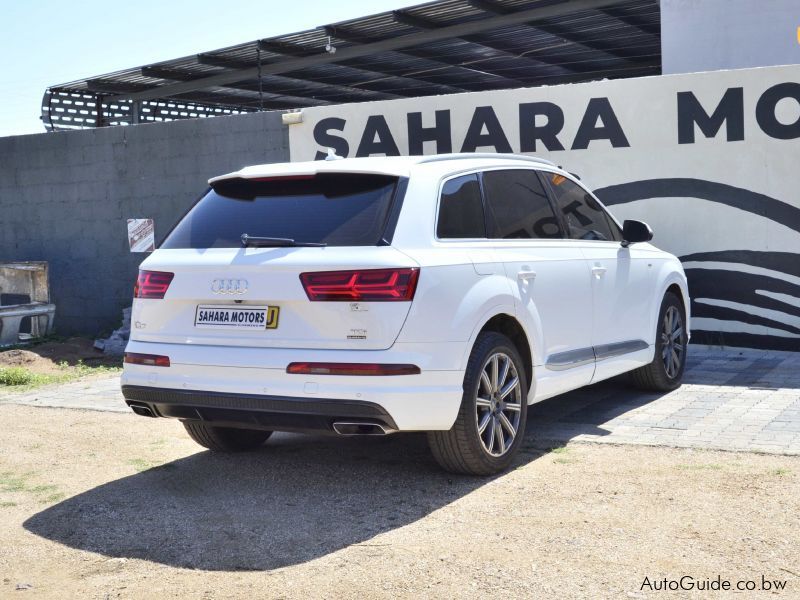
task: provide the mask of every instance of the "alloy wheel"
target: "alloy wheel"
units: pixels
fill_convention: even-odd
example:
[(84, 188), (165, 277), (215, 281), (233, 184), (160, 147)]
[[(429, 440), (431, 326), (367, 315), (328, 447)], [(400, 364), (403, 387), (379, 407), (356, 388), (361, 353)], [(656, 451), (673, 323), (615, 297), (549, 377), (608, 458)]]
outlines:
[(481, 372), (476, 401), (477, 423), (479, 438), (484, 449), (492, 456), (499, 457), (508, 452), (517, 436), (521, 417), (522, 387), (517, 369), (512, 359), (505, 353), (500, 352), (490, 355), (484, 364)]
[(685, 351), (683, 320), (680, 312), (678, 308), (670, 305), (664, 315), (661, 334), (661, 349), (663, 362), (667, 376), (671, 379), (676, 378), (680, 372), (683, 363)]

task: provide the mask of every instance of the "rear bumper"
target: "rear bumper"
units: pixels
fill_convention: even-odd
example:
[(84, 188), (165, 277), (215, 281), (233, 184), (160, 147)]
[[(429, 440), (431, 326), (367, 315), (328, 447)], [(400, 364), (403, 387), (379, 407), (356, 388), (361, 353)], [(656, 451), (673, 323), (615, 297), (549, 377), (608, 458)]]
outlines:
[(132, 407), (146, 407), (153, 416), (210, 422), (224, 426), (255, 428), (286, 431), (332, 431), (332, 424), (337, 421), (379, 423), (389, 430), (397, 430), (397, 425), (389, 414), (380, 406), (371, 402), (334, 399), (313, 399), (241, 394), (123, 385), (122, 392), (127, 404)]
[[(156, 415), (184, 419), (204, 419), (208, 421), (281, 430), (312, 430), (329, 429), (334, 419), (377, 422), (397, 431), (448, 430), (454, 422), (461, 402), (464, 371), (447, 367), (460, 358), (463, 349), (440, 344), (416, 344), (412, 347), (395, 347), (384, 351), (335, 351), (238, 348), (156, 343), (131, 341), (127, 348), (128, 352), (170, 356), (171, 367), (160, 367), (126, 364), (122, 376), (123, 394), (128, 402), (145, 403)], [(421, 373), (413, 375), (379, 376), (301, 375), (286, 373), (286, 365), (296, 361), (329, 362), (415, 364), (421, 368)]]

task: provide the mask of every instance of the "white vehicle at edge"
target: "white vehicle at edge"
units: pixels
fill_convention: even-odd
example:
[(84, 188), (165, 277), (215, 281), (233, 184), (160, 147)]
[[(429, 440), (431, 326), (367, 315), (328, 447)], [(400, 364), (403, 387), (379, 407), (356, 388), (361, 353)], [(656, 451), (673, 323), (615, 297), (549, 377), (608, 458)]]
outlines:
[(233, 451), (257, 448), (274, 431), (332, 431), (346, 436), (426, 430), (435, 459), (447, 470), (487, 475), (508, 467), (521, 442), (529, 404), (629, 371), (634, 384), (663, 392), (680, 385), (689, 337), (687, 282), (678, 259), (648, 244), (653, 232), (642, 222), (626, 221), (623, 228), (579, 181), (550, 162), (526, 156), (481, 154), (422, 157), (360, 158), (255, 166), (210, 180), (211, 188), (141, 265), (133, 306), (131, 338), (126, 350), (122, 387), (126, 401), (138, 415), (180, 418), (193, 440), (212, 450)]

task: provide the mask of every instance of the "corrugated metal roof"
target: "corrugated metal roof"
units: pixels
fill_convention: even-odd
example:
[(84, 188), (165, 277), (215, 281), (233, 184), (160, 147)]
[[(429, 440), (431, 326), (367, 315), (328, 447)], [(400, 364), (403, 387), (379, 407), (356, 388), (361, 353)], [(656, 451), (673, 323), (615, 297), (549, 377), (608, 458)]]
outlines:
[[(428, 3), (247, 43), (50, 87), (43, 100), (43, 120), (50, 129), (80, 128), (182, 118), (192, 118), (259, 110), (291, 109), (335, 103), (367, 101), (658, 74), (661, 70), (659, 0), (439, 0)], [(334, 54), (325, 50), (329, 43), (337, 49)]]

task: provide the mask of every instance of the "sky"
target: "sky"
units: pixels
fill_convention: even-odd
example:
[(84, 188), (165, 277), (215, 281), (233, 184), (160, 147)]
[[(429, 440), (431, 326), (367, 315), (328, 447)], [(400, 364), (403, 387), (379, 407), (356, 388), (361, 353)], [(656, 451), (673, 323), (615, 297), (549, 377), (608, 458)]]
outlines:
[(195, 0), (191, 2), (142, 0), (130, 3), (110, 3), (106, 0), (80, 0), (72, 2), (49, 0), (30, 1), (1, 0), (4, 30), (0, 42), (0, 137), (45, 132), (40, 117), (42, 96), (48, 86), (207, 51), (254, 40), (293, 32), (420, 3), (414, 0), (296, 0), (292, 2), (245, 0)]

